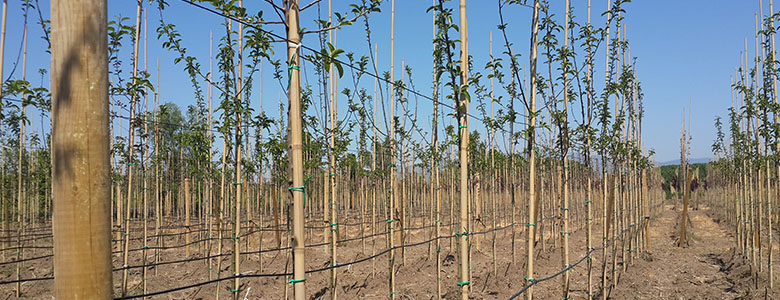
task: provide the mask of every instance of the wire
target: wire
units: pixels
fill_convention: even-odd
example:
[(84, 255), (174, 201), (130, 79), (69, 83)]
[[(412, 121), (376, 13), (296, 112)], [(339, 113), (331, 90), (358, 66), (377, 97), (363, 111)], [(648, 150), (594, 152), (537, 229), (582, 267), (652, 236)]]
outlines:
[[(454, 111), (455, 107), (437, 100), (427, 95), (421, 93), (416, 90), (407, 87), (403, 85), (397, 85), (382, 77), (346, 62), (337, 58), (329, 58), (333, 61), (346, 66), (353, 70), (378, 80), (386, 84), (394, 85), (397, 88), (401, 89), (440, 105), (448, 108)], [(260, 28), (255, 25), (235, 17), (201, 5), (190, 0), (180, 0), (183, 2), (228, 19), (235, 21), (264, 33), (276, 39), (289, 43), (294, 43), (287, 38), (267, 30)], [(319, 55), (319, 51), (300, 42), (298, 47)], [(483, 119), (469, 113), (467, 113), (467, 116), (483, 123), (488, 123)], [(303, 59), (307, 60), (312, 63), (321, 65), (320, 63), (311, 60), (304, 56), (299, 56)], [(506, 129), (499, 127), (497, 129), (506, 133)]]

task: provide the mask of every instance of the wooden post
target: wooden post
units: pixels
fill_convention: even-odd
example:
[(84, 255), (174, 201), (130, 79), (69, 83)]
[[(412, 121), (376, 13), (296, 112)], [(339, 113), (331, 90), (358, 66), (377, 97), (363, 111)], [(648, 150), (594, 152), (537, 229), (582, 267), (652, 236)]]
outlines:
[(290, 0), (288, 4), (286, 16), (288, 27), (287, 37), (288, 41), (288, 67), (290, 71), (290, 84), (288, 92), (289, 103), (288, 108), (289, 113), (288, 117), (290, 136), (290, 163), (292, 167), (292, 187), (288, 188), (292, 192), (293, 206), (293, 232), (292, 243), (294, 264), (293, 269), (293, 279), (289, 282), (294, 284), (294, 296), (296, 300), (306, 300), (305, 290), (304, 227), (305, 223), (304, 208), (304, 189), (302, 139), (302, 122), (300, 98), (300, 56), (298, 52), (300, 44), (300, 38), (298, 30), (299, 18), (299, 0)]
[(52, 188), (57, 209), (53, 210), (54, 256), (54, 296), (58, 299), (109, 299), (113, 298), (111, 250), (110, 191), (111, 186), (109, 156), (110, 141), (108, 103), (107, 14), (106, 0), (54, 0), (51, 7), (52, 41)]
[[(535, 0), (534, 3), (531, 33), (530, 66), (529, 70), (530, 82), (530, 87), (529, 91), (530, 95), (530, 119), (529, 124), (527, 146), (529, 170), (529, 191), (528, 210), (527, 237), (527, 264), (525, 285), (533, 282), (534, 274), (533, 264), (534, 256), (534, 247), (536, 228), (536, 209), (535, 204), (536, 192), (535, 187), (536, 173), (534, 145), (535, 141), (536, 111), (536, 94), (537, 84), (536, 80), (538, 32), (538, 27), (539, 9), (540, 5), (539, 0)], [(526, 299), (533, 300), (533, 286), (526, 291)]]

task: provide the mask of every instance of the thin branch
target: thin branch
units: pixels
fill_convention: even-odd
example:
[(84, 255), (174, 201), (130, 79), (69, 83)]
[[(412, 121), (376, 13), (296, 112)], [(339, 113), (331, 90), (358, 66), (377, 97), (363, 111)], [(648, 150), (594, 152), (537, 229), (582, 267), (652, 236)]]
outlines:
[(299, 11), (303, 11), (308, 8), (321, 1), (322, 0), (316, 0), (310, 3), (311, 4), (306, 5), (302, 8), (299, 9)]

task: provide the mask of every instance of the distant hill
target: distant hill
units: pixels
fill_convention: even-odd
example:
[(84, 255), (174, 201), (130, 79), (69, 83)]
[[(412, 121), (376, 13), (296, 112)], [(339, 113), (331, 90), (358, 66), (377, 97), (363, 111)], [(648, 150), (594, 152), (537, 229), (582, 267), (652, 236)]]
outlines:
[[(688, 162), (690, 164), (704, 163), (707, 163), (712, 159), (710, 158), (695, 158)], [(676, 159), (676, 160), (667, 161), (663, 162), (659, 162), (657, 163), (661, 166), (672, 165), (679, 165), (680, 163), (680, 159)]]

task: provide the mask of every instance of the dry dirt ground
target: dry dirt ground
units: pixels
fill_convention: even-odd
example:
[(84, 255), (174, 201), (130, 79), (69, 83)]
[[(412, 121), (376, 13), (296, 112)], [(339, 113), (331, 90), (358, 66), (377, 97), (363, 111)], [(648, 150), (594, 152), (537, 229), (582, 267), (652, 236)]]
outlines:
[[(620, 276), (618, 286), (609, 296), (614, 299), (780, 299), (780, 293), (777, 282), (774, 290), (768, 290), (766, 280), (767, 274), (765, 265), (761, 273), (735, 250), (736, 245), (732, 228), (718, 219), (706, 206), (699, 210), (689, 210), (692, 236), (690, 240), (690, 246), (684, 248), (676, 247), (679, 235), (680, 209), (668, 204), (662, 213), (656, 218), (651, 231), (651, 249), (643, 258), (628, 268), (628, 272)], [(756, 278), (758, 278), (758, 288), (756, 288)]]
[[(694, 235), (689, 248), (674, 248), (680, 211), (666, 204), (650, 222), (651, 251), (635, 258), (624, 273), (619, 271), (617, 287), (608, 292), (609, 299), (780, 299), (779, 291), (765, 291), (764, 272), (759, 275), (759, 288), (755, 290), (754, 269), (733, 251), (733, 237), (726, 224), (720, 224), (706, 208), (690, 212)], [(506, 299), (523, 287), (525, 242), (524, 226), (516, 226), (516, 263), (512, 263), (512, 230), (496, 231), (497, 273), (493, 272), (492, 233), (480, 235), (481, 245), (472, 247), (471, 299)], [(429, 259), (428, 243), (405, 249), (404, 260), (401, 251), (397, 250), (396, 293), (398, 299), (434, 299), (436, 294), (435, 259)], [(337, 269), (338, 283), (337, 292), (340, 299), (388, 299), (387, 255)], [(209, 280), (209, 271), (205, 259), (191, 262), (168, 264), (149, 269), (146, 281), (150, 292), (191, 285)], [(292, 290), (285, 277), (241, 278), (241, 299), (284, 299)], [(290, 269), (287, 250), (264, 253), (261, 271), (257, 254), (243, 255), (240, 269), (247, 274), (283, 273)], [(155, 296), (150, 299), (216, 299), (230, 299), (232, 281), (223, 281), (219, 288), (214, 283)], [(457, 290), (457, 254), (450, 250), (450, 240), (443, 239), (442, 246), (443, 271), (441, 281), (445, 299), (460, 299)], [(361, 240), (339, 243), (338, 262), (348, 262), (371, 256), (374, 242), (377, 252), (385, 248), (385, 235), (365, 240), (365, 249)], [(543, 251), (540, 242), (535, 263), (537, 279), (558, 272), (562, 266), (559, 248), (548, 240)], [(330, 299), (328, 285), (329, 271), (307, 274), (306, 286), (309, 299)], [(587, 259), (571, 270), (571, 299), (587, 299)], [(52, 280), (22, 283), (22, 299), (51, 299)], [(557, 277), (534, 286), (536, 299), (561, 299), (561, 279)], [(51, 276), (51, 257), (26, 263), (22, 270), (23, 278)], [(307, 270), (326, 267), (329, 263), (327, 247), (306, 248)], [(584, 228), (572, 231), (570, 242), (571, 263), (577, 262), (586, 253)], [(592, 285), (597, 294), (599, 289), (602, 256), (600, 249), (592, 254)], [(130, 295), (141, 294), (142, 276), (139, 269), (132, 269), (129, 281)], [(183, 247), (161, 251), (161, 261), (186, 260)], [(430, 239), (430, 229), (417, 229), (407, 236), (407, 243), (416, 243)], [(15, 280), (15, 264), (0, 264), (0, 281)], [(0, 299), (15, 299), (15, 284), (0, 285)], [(368, 226), (361, 231), (360, 226), (352, 226), (343, 231), (350, 238), (369, 234), (372, 230)], [(600, 247), (602, 226), (596, 223), (593, 227), (594, 247)], [(50, 254), (51, 249), (35, 249), (26, 251), (25, 258)], [(322, 241), (320, 230), (313, 230), (306, 244), (315, 244)], [(275, 238), (271, 232), (263, 235), (264, 250), (270, 248)], [(119, 295), (122, 272), (114, 271), (115, 292)], [(203, 257), (203, 248), (196, 243), (192, 248), (192, 258)], [(141, 251), (131, 252), (131, 265), (140, 265)], [(223, 276), (230, 273), (230, 256), (226, 256), (222, 266)], [(166, 245), (182, 245), (184, 240), (169, 238)], [(122, 266), (119, 254), (114, 254), (114, 267)], [(544, 228), (548, 237), (552, 232), (549, 221)], [(49, 239), (36, 242), (38, 246), (52, 243)], [(617, 269), (623, 269), (622, 259), (619, 255)], [(148, 260), (153, 261), (153, 251), (148, 251)], [(227, 253), (233, 244), (225, 242)], [(422, 219), (417, 219), (416, 226), (423, 225)], [(216, 279), (216, 266), (210, 275)], [(449, 234), (449, 228), (444, 228), (442, 233)], [(139, 242), (130, 248), (143, 246)], [(1, 261), (11, 260), (7, 256)]]

